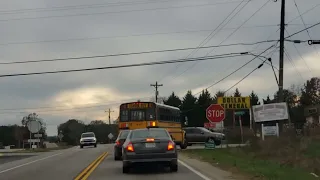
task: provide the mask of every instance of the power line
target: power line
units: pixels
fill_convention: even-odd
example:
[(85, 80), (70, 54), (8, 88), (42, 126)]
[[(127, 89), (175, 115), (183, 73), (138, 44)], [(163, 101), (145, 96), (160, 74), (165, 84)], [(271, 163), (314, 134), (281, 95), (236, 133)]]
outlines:
[[(127, 53), (113, 54), (102, 55), (88, 56), (73, 57), (65, 58), (46, 59), (38, 60), (23, 61), (5, 62), (0, 62), (0, 65), (21, 64), (32, 63), (48, 62), (59, 61), (67, 61), (72, 60), (89, 59), (99, 58), (110, 57), (115, 57), (120, 56), (137, 55), (145, 54), (158, 53), (167, 52), (182, 51), (191, 50), (199, 48), (199, 47), (191, 47), (189, 48), (179, 48), (175, 49), (155, 50), (150, 51), (134, 52)], [(200, 47), (202, 49), (203, 49), (215, 47), (224, 47), (242, 45), (253, 45), (262, 43), (278, 41), (276, 40), (267, 40), (269, 41), (264, 41), (249, 43), (238, 43), (223, 45), (219, 45)]]
[[(309, 9), (305, 11), (301, 14), (292, 19), (286, 23), (287, 25), (294, 21), (295, 20), (299, 18), (301, 17), (299, 16), (302, 16), (310, 12), (316, 8), (320, 6), (320, 3), (316, 5)], [(271, 33), (267, 39), (271, 38), (272, 34), (273, 33)], [(258, 48), (260, 45), (259, 43), (254, 49)], [(280, 29), (280, 27), (279, 27), (276, 32), (278, 32)]]
[[(170, 2), (172, 2), (172, 0), (168, 1), (170, 0), (161, 1), (163, 0), (156, 1), (152, 1), (148, 0), (150, 1), (140, 1), (134, 2), (130, 1), (124, 2), (103, 3), (97, 4), (77, 5), (69, 6), (58, 6), (46, 8), (28, 8), (22, 9), (6, 10), (2, 10), (1, 9), (0, 14), (15, 14), (19, 13), (36, 12), (58, 11), (64, 10), (81, 9), (96, 8), (105, 7), (124, 6), (133, 5), (157, 3)], [(174, 0), (176, 1), (178, 0)]]
[(236, 83), (229, 88), (225, 91), (224, 90), (224, 95), (226, 93), (240, 83), (244, 80), (255, 71), (263, 66), (264, 63), (261, 64), (250, 72)]
[[(264, 62), (267, 57), (268, 57), (272, 58), (273, 54), (277, 51), (277, 48), (274, 49), (274, 50), (270, 52), (263, 56), (259, 56), (251, 53), (248, 53), (253, 56), (258, 58), (259, 59), (263, 62)], [(271, 63), (265, 62), (265, 63), (271, 66), (274, 73), (275, 73), (274, 68), (277, 69), (272, 63), (272, 59), (270, 62)], [(202, 87), (206, 85), (207, 85), (207, 83), (205, 84), (202, 83), (201, 85), (197, 85), (196, 87)], [(229, 66), (229, 67), (222, 71), (220, 72), (227, 72), (225, 71), (231, 69), (231, 66)], [(211, 86), (206, 88), (206, 89), (210, 88), (215, 85), (219, 83), (218, 81), (217, 83), (213, 83)], [(207, 81), (211, 80), (213, 78), (209, 77)], [(200, 91), (197, 93), (193, 95), (196, 95), (200, 93), (202, 92)], [(276, 76), (276, 80), (277, 82), (277, 78)], [(264, 59), (261, 58), (263, 57)]]
[[(247, 62), (232, 72), (226, 76), (222, 78), (216, 82), (210, 85), (206, 88), (204, 89), (206, 90), (212, 87), (226, 79), (232, 75), (237, 72), (241, 69), (246, 66), (257, 58), (264, 53), (273, 47), (275, 46), (273, 45), (271, 46), (262, 52), (258, 55), (256, 56), (252, 59)], [(199, 93), (194, 94), (194, 96), (201, 93), (202, 91), (197, 92)]]
[[(245, 4), (231, 17), (227, 23), (226, 22), (222, 28), (226, 26), (236, 15), (244, 9), (244, 7), (251, 1), (247, 1), (246, 4)], [(195, 67), (195, 65), (199, 62), (196, 62), (194, 63), (188, 68), (184, 70), (184, 71), (174, 78), (175, 79), (180, 76), (194, 67)], [(205, 44), (209, 42), (215, 35), (219, 33), (222, 29), (220, 29), (214, 34), (213, 34)], [(225, 40), (226, 42), (226, 39), (220, 43), (218, 44), (221, 45)], [(242, 1), (241, 3), (233, 10), (237, 9), (237, 7), (241, 5)], [(233, 32), (237, 31), (237, 29), (234, 31)], [(214, 50), (213, 48), (211, 52)], [(206, 54), (206, 55), (207, 56), (209, 53)], [(229, 16), (225, 19), (226, 20)], [(219, 25), (220, 26), (223, 22)], [(231, 15), (233, 12), (230, 14)]]
[(237, 82), (225, 91), (224, 90), (224, 94), (225, 94), (230, 90), (236, 86), (244, 80), (254, 72), (258, 69), (261, 68), (268, 59), (265, 59), (261, 64), (250, 72)]
[[(210, 34), (202, 41), (201, 42), (198, 46), (198, 48), (199, 48), (204, 45), (208, 42), (207, 39), (210, 38), (209, 41), (211, 40), (210, 36), (212, 36), (212, 33), (214, 37), (216, 33), (214, 35), (213, 33), (228, 19), (236, 10), (244, 1), (245, 0), (242, 0), (227, 16), (216, 28), (212, 30)], [(193, 51), (184, 58), (187, 58), (192, 55), (199, 50), (197, 49), (196, 49)], [(169, 70), (166, 74), (165, 72), (165, 76), (164, 76), (158, 81), (161, 81), (169, 75)], [(178, 64), (176, 67), (171, 70), (176, 70), (179, 66)], [(231, 20), (233, 18), (232, 16)]]
[[(310, 72), (313, 77), (313, 73), (311, 69), (308, 65), (306, 61), (303, 57), (298, 49), (294, 43), (293, 44), (293, 45), (300, 58), (301, 58)], [(286, 31), (289, 36), (289, 33), (287, 29), (286, 30)], [(288, 60), (289, 58), (287, 54)]]
[[(294, 3), (300, 17), (303, 24), (305, 28), (307, 28), (306, 24), (302, 16), (300, 11), (296, 2), (296, 0), (294, 0)], [(308, 30), (306, 30), (308, 35), (310, 39), (312, 39), (310, 34)]]
[[(268, 4), (266, 3), (269, 3), (269, 0), (268, 0), (256, 11), (245, 21), (237, 28), (227, 37), (218, 45), (220, 45), (227, 40), (235, 33), (247, 22), (257, 13), (264, 7)], [(191, 69), (199, 62), (195, 62), (192, 66), (184, 71), (180, 74), (179, 75), (179, 76)], [(249, 1), (238, 11), (239, 13), (249, 2)], [(206, 54), (206, 56), (213, 52), (214, 49), (211, 50), (211, 51)]]
[(304, 79), (301, 73), (297, 68), (293, 60), (289, 54), (287, 49), (285, 47), (284, 49), (284, 53), (286, 56), (288, 60), (296, 71), (300, 76), (303, 81), (304, 81)]
[[(32, 41), (12, 42), (4, 43), (0, 43), (0, 46), (19, 45), (24, 44), (49, 43), (62, 42), (75, 41), (94, 40), (104, 39), (119, 38), (137, 37), (144, 36), (164, 35), (171, 34), (185, 34), (189, 33), (210, 32), (213, 30), (209, 29), (202, 29), (200, 30), (189, 30), (185, 31), (165, 32), (148, 33), (138, 34), (125, 35), (113, 36), (108, 36), (92, 37), (74, 38), (60, 39), (48, 40)], [(271, 27), (275, 27), (278, 25), (273, 25), (269, 24), (271, 25), (265, 25), (247, 26), (242, 28), (260, 28)], [(235, 27), (231, 27), (229, 28), (223, 28), (223, 30), (236, 29)]]
[[(305, 28), (307, 28), (307, 26), (302, 16), (298, 6), (296, 2), (296, 0), (294, 0), (294, 3), (298, 12), (298, 13), (300, 16), (302, 22)], [(301, 58), (305, 63), (307, 67), (311, 73), (312, 77), (313, 76), (313, 72), (312, 71), (306, 62), (304, 58), (303, 58), (295, 45), (294, 43), (294, 46)], [(307, 33), (311, 41), (312, 38), (313, 39), (310, 34), (309, 30), (306, 30)], [(312, 46), (313, 48), (316, 52), (319, 57), (319, 55), (318, 51), (315, 46)]]
[(49, 74), (65, 73), (72, 72), (91, 71), (99, 70), (112, 69), (126, 68), (130, 67), (147, 66), (157, 65), (164, 64), (179, 63), (197, 61), (204, 61), (214, 59), (226, 58), (231, 57), (243, 56), (243, 54), (241, 53), (231, 53), (227, 54), (223, 54), (209, 57), (202, 57), (186, 59), (170, 60), (166, 61), (152, 62), (145, 63), (131, 64), (124, 65), (110, 66), (93, 68), (77, 69), (67, 70), (53, 71), (39, 72), (27, 73), (7, 74), (0, 75), (0, 78), (5, 77), (24, 76), (34, 75)]
[(300, 14), (294, 18), (289, 21), (288, 21), (287, 25), (288, 24), (299, 18), (301, 17), (299, 16), (302, 16), (310, 12), (316, 8), (320, 6), (320, 2), (319, 4), (317, 4), (311, 8), (305, 11), (301, 14)]
[(314, 27), (320, 25), (320, 22), (317, 23), (312, 25), (299, 31), (292, 34), (284, 38), (286, 39), (291, 37), (302, 32)]
[(17, 18), (8, 19), (4, 19), (0, 20), (0, 22), (10, 21), (29, 20), (39, 19), (58, 18), (73, 17), (84, 16), (88, 16), (105, 14), (122, 13), (136, 12), (149, 11), (160, 10), (175, 9), (192, 7), (196, 7), (213, 6), (223, 4), (229, 4), (237, 2), (238, 1), (233, 1), (231, 2), (212, 3), (211, 3), (196, 5), (175, 6), (171, 7), (157, 8), (153, 8), (139, 9), (133, 10), (115, 11), (102, 12), (92, 13), (88, 13), (65, 15), (48, 16), (36, 17)]
[[(112, 103), (105, 104), (97, 103), (89, 103), (85, 105), (91, 105), (91, 106), (80, 107), (66, 108), (66, 106), (55, 106), (37, 107), (33, 107), (29, 108), (23, 107), (19, 108), (1, 109), (0, 110), (1, 111), (11, 111), (9, 112), (0, 112), (0, 114), (3, 113), (20, 113), (16, 111), (29, 111), (44, 112), (61, 111), (65, 111), (78, 109), (80, 110), (84, 109), (93, 108), (103, 107), (120, 104), (127, 101), (136, 100), (138, 97), (134, 98), (126, 99), (125, 100), (119, 101), (111, 101)], [(140, 99), (152, 98), (150, 97), (145, 97), (141, 98), (140, 96)], [(92, 105), (93, 104), (101, 104), (99, 105)], [(63, 108), (61, 109), (55, 109), (57, 108)], [(16, 112), (11, 112), (14, 111)]]
[[(242, 26), (246, 23), (260, 11), (269, 3), (269, 0), (268, 0), (257, 10), (245, 21), (237, 28), (226, 38), (219, 44), (221, 44), (227, 40), (228, 39), (241, 28), (242, 28)], [(209, 54), (213, 51), (212, 49), (212, 51), (207, 54)]]

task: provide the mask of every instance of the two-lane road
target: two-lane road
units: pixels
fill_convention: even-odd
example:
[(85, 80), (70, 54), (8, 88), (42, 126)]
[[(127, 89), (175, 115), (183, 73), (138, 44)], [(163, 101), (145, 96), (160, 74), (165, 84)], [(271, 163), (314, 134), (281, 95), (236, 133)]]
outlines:
[(96, 180), (109, 179), (115, 180), (138, 179), (160, 179), (193, 180), (209, 180), (195, 172), (180, 164), (178, 173), (171, 173), (167, 170), (161, 169), (155, 169), (148, 167), (135, 170), (129, 174), (122, 174), (122, 166), (121, 161), (113, 161), (113, 150), (112, 145), (98, 145), (98, 148), (87, 148), (81, 149), (78, 147), (54, 152), (42, 153), (41, 155), (35, 156), (20, 160), (4, 163), (6, 164), (0, 164), (0, 179), (13, 180), (19, 179), (28, 180), (63, 180), (82, 179), (78, 177), (88, 177), (88, 179)]

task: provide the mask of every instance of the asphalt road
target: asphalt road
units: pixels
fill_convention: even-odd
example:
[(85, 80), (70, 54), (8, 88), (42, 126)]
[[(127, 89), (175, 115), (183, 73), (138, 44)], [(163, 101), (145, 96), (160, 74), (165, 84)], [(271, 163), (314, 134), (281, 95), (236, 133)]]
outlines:
[[(88, 177), (88, 179), (96, 180), (105, 179), (119, 180), (146, 179), (159, 179), (192, 180), (209, 180), (210, 178), (206, 177), (202, 174), (186, 165), (179, 164), (179, 171), (176, 173), (172, 173), (165, 169), (161, 168), (158, 169), (154, 167), (144, 167), (135, 170), (129, 174), (122, 174), (122, 165), (121, 161), (114, 161), (113, 156), (112, 145), (98, 145), (98, 148), (89, 148), (80, 149), (79, 147), (51, 152), (41, 153), (40, 155), (5, 163), (0, 165), (0, 179), (13, 180), (19, 179), (30, 180), (57, 180), (55, 179), (68, 180), (74, 179), (78, 176)], [(2, 158), (6, 158), (3, 155)]]

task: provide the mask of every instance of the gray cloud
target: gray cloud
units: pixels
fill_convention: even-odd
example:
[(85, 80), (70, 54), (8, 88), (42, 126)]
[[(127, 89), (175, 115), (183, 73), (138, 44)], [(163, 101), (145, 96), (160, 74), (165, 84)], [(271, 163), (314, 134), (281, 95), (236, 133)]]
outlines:
[[(0, 36), (1, 44), (23, 42), (61, 40), (65, 39), (107, 37), (98, 39), (56, 42), (29, 43), (5, 45), (0, 45), (0, 61), (6, 62), (108, 54), (188, 47), (196, 47), (207, 37), (210, 32), (201, 30), (215, 29), (240, 1), (233, 3), (213, 6), (191, 7), (147, 11), (112, 13), (107, 14), (69, 17), (67, 15), (74, 14), (93, 13), (111, 11), (127, 11), (137, 9), (143, 9), (213, 3), (212, 1), (185, 1), (175, 0), (168, 2), (126, 6), (92, 8), (62, 11), (34, 12), (1, 15), (1, 19), (21, 18), (66, 15), (66, 17), (58, 18), (16, 20), (12, 21), (0, 21)], [(154, 95), (154, 89), (149, 85), (164, 77), (160, 91), (161, 96), (167, 96), (173, 91), (183, 96), (188, 89), (195, 90), (208, 86), (229, 73), (253, 57), (242, 57), (221, 59), (197, 63), (194, 67), (186, 71), (193, 63), (180, 64), (176, 70), (176, 65), (165, 65), (85, 72), (67, 73), (61, 74), (4, 78), (0, 79), (0, 109), (31, 107), (58, 106), (53, 100), (65, 92), (76, 91), (80, 89), (101, 88), (107, 88), (106, 92), (115, 97), (149, 97)], [(160, 53), (97, 59), (86, 59), (63, 62), (11, 65), (0, 65), (0, 74), (74, 69), (165, 60), (185, 58), (191, 51)], [(278, 39), (280, 35), (277, 31), (280, 18), (280, 2), (270, 1), (266, 6), (223, 44), (243, 42), (254, 42), (268, 39)], [(251, 89), (264, 97), (268, 94), (272, 94), (276, 89), (274, 77), (270, 67), (265, 65), (242, 83), (238, 87), (248, 94)], [(82, 119), (105, 118), (102, 107), (98, 107), (81, 111), (72, 110), (65, 112), (39, 113), (50, 126), (50, 134), (55, 133), (55, 125), (73, 117)], [(266, 2), (265, 0), (256, 0), (251, 2), (222, 30), (211, 39), (206, 45), (216, 45), (220, 43), (232, 32)], [(292, 43), (286, 43), (286, 47), (295, 64), (300, 66), (300, 70), (303, 78), (293, 69), (289, 61), (285, 61), (285, 87), (293, 83), (303, 83), (311, 74), (297, 52)], [(72, 6), (88, 4), (88, 1), (81, 0), (67, 1), (54, 1), (50, 0), (42, 1), (36, 0), (32, 3), (7, 1), (0, 4), (2, 10), (59, 6)], [(262, 61), (256, 60), (225, 81), (209, 90), (213, 93), (219, 89), (226, 89), (258, 65)], [(313, 59), (319, 56), (315, 54), (315, 49), (305, 44), (296, 44), (299, 51), (306, 60), (314, 75), (319, 75), (319, 67)], [(23, 110), (13, 113), (2, 113), (0, 124), (19, 123), (22, 116), (30, 111)], [(210, 54), (220, 54), (234, 52), (252, 51), (255, 46), (233, 46), (231, 47), (217, 48)], [(302, 13), (318, 4), (318, 0), (296, 0)], [(313, 24), (319, 21), (317, 13), (320, 7), (303, 16), (306, 24)], [(290, 20), (298, 15), (296, 8), (292, 2), (287, 2), (286, 20)], [(299, 18), (287, 25), (288, 32), (292, 33), (304, 28)], [(129, 36), (130, 35), (175, 32), (182, 31), (200, 31), (191, 33), (162, 34), (143, 36)], [(320, 39), (319, 27), (315, 27), (309, 31), (313, 39)], [(254, 52), (258, 54), (273, 43), (266, 43), (259, 46)], [(291, 38), (293, 39), (309, 39), (305, 31)], [(204, 56), (209, 50), (200, 50), (191, 57)], [(273, 63), (278, 66), (278, 52), (273, 55)], [(106, 1), (90, 1), (90, 4), (100, 4)], [(101, 103), (108, 104), (109, 98), (102, 99)], [(113, 36), (128, 36), (128, 37), (109, 38)], [(114, 110), (119, 106), (110, 105)], [(258, 27), (263, 25), (272, 25), (269, 27)], [(116, 112), (112, 118), (117, 117)]]

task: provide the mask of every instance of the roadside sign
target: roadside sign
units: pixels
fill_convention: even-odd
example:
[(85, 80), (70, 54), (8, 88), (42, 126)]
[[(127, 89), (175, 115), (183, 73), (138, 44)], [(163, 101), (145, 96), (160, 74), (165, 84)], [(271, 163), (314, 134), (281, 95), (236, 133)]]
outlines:
[(206, 110), (206, 118), (210, 121), (208, 122), (214, 123), (218, 123), (224, 120), (225, 118), (225, 111), (223, 107), (221, 105), (217, 104), (211, 104)]
[(238, 116), (241, 116), (245, 114), (245, 112), (243, 111), (240, 111), (233, 113)]
[(204, 127), (207, 128), (215, 128), (216, 127), (216, 123), (204, 123)]
[(34, 137), (39, 138), (43, 137), (42, 136), (42, 134), (34, 134)]
[(251, 106), (250, 101), (250, 97), (218, 97), (217, 100), (217, 104), (223, 105), (221, 106), (225, 108), (223, 109), (250, 109)]
[(27, 124), (28, 130), (32, 133), (37, 133), (41, 130), (41, 126), (40, 122), (39, 122), (35, 120), (31, 120), (33, 121), (29, 121)]
[(40, 139), (28, 139), (29, 144), (30, 143), (33, 143), (40, 142)]
[(205, 142), (205, 149), (215, 149), (216, 146), (215, 145), (214, 140), (210, 139), (209, 140), (208, 142)]
[(109, 133), (108, 138), (111, 139), (114, 137), (112, 133)]

